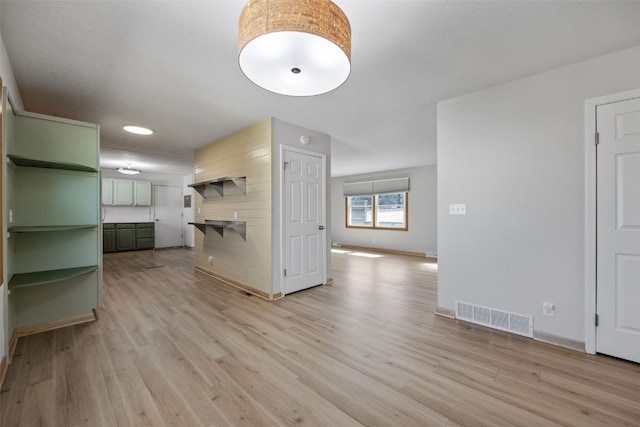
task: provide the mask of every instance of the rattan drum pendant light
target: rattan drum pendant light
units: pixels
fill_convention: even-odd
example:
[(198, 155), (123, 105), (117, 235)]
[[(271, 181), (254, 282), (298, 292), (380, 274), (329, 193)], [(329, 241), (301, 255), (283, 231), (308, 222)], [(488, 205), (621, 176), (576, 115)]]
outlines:
[(351, 47), (351, 30), (349, 21), (343, 11), (330, 0), (251, 0), (242, 11), (239, 21), (239, 64), (243, 72), (252, 82), (265, 89), (280, 94), (294, 96), (310, 96), (326, 93), (336, 88), (346, 81), (350, 73)]

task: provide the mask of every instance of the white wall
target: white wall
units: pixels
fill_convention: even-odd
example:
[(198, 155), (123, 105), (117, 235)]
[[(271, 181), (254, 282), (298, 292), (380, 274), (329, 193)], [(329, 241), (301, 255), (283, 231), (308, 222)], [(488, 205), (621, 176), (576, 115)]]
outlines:
[[(430, 256), (437, 256), (437, 169), (435, 165), (373, 173), (331, 178), (332, 196), (332, 221), (331, 238), (332, 242), (339, 242), (345, 245), (351, 245), (420, 253)], [(389, 178), (404, 177), (410, 177), (410, 189), (408, 199), (408, 221), (409, 227), (408, 231), (396, 231), (347, 228), (345, 218), (345, 198), (343, 194), (343, 183)]]
[(8, 89), (13, 105), (16, 110), (24, 110), (24, 106), (17, 85), (8, 56), (8, 55), (1, 37), (0, 35), (1, 48), (0, 53), (0, 74), (3, 80), (2, 84)]
[[(8, 90), (15, 109), (21, 110), (25, 109), (19, 92), (17, 86), (4, 44), (0, 35), (0, 75), (2, 78), (2, 83)], [(0, 362), (7, 354), (7, 344), (10, 337), (5, 329), (8, 323), (6, 318), (7, 314), (5, 309), (8, 302), (7, 285), (3, 284), (0, 288)], [(7, 271), (6, 257), (3, 258), (5, 276)], [(6, 141), (3, 140), (3, 149), (6, 153)], [(6, 282), (6, 277), (2, 277), (2, 283)], [(6, 245), (6, 239), (3, 235), (4, 241)], [(2, 206), (6, 206), (5, 202)]]
[[(585, 100), (611, 93), (640, 88), (640, 47), (630, 49), (525, 78), (438, 103), (438, 243), (439, 259), (438, 306), (453, 309), (455, 299), (533, 316), (535, 333), (559, 337), (581, 343), (585, 341), (584, 321), (585, 251), (585, 161), (584, 116)], [(468, 214), (464, 216), (448, 216), (448, 204), (466, 202)], [(541, 316), (543, 300), (556, 304), (556, 318)]]

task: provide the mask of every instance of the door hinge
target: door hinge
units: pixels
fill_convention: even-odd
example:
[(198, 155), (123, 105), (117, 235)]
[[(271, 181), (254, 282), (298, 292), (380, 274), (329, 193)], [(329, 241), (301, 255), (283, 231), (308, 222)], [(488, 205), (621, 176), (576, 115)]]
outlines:
[(598, 145), (599, 143), (599, 132), (596, 132), (594, 135), (595, 145)]
[(284, 163), (284, 170), (286, 170), (287, 166), (289, 163), (290, 162), (286, 161)]
[(595, 326), (598, 327), (599, 325), (599, 315), (597, 314), (595, 314)]
[(287, 271), (288, 270), (284, 269), (284, 277), (288, 276), (287, 275)]

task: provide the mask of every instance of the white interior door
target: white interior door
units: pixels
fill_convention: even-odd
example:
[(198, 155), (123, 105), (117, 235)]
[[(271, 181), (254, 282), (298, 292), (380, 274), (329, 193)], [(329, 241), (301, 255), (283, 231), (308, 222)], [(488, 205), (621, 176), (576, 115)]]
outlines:
[(599, 134), (599, 144), (597, 148), (597, 310), (599, 322), (596, 332), (596, 351), (640, 363), (640, 98), (601, 106), (597, 107), (597, 130)]
[(155, 224), (155, 248), (161, 248), (183, 246), (182, 221), (182, 189), (179, 187), (155, 185), (154, 190)]
[(285, 163), (284, 176), (284, 262), (283, 295), (294, 292), (324, 283), (325, 259), (325, 214), (324, 163), (322, 157), (285, 150), (283, 154)]

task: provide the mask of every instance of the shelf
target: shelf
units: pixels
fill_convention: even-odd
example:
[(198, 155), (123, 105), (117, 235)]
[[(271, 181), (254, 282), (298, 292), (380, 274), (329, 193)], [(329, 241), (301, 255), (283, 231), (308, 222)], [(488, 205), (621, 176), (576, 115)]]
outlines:
[(215, 230), (220, 236), (224, 237), (224, 229), (232, 229), (240, 235), (242, 239), (246, 241), (246, 221), (236, 221), (214, 220), (205, 220), (205, 223), (199, 223), (189, 222), (189, 224), (193, 225), (206, 235), (206, 228), (209, 227)]
[(98, 266), (93, 264), (92, 266), (78, 267), (55, 270), (41, 271), (28, 273), (14, 274), (9, 283), (9, 288), (13, 289), (46, 284), (62, 281), (74, 278), (97, 270)]
[(207, 198), (207, 193), (206, 191), (207, 185), (212, 185), (221, 197), (224, 197), (224, 191), (223, 187), (225, 182), (232, 182), (239, 188), (243, 195), (246, 195), (246, 177), (223, 177), (215, 179), (187, 185), (193, 188), (204, 198)]
[(16, 166), (31, 167), (63, 170), (87, 172), (98, 172), (98, 169), (84, 165), (71, 163), (59, 162), (46, 161), (34, 159), (8, 154), (8, 156)]
[(82, 229), (96, 228), (98, 227), (97, 223), (92, 225), (80, 225), (58, 226), (12, 226), (8, 228), (8, 232), (21, 233), (46, 232), (64, 231), (68, 231)]

